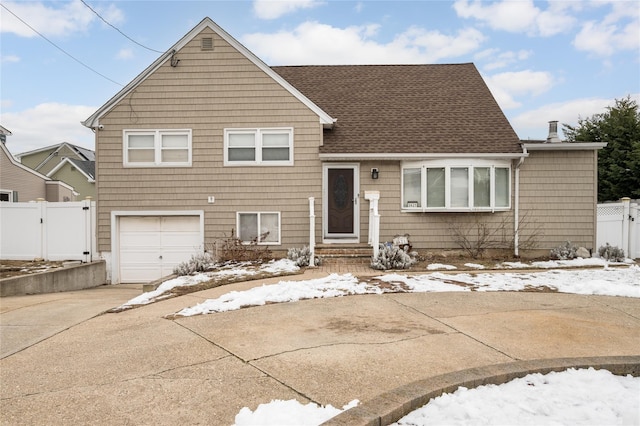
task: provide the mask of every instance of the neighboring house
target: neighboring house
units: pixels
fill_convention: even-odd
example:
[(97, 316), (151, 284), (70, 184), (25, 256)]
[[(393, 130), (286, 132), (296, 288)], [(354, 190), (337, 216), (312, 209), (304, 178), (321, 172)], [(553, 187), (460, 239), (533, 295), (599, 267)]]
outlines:
[[(269, 67), (207, 17), (83, 123), (96, 131), (98, 197), (98, 250), (107, 261), (111, 282), (143, 281), (169, 274), (173, 264), (233, 233), (243, 241), (256, 240), (283, 254), (290, 248), (310, 244), (310, 214), (317, 216), (314, 240), (327, 244), (368, 243), (370, 204), (379, 198), (380, 241), (391, 241), (397, 234), (410, 234), (411, 243), (416, 250), (458, 249), (451, 228), (488, 224), (505, 242), (528, 241), (531, 233), (539, 233), (537, 248), (547, 250), (567, 240), (593, 249), (595, 242), (596, 152), (604, 144), (521, 143), (473, 64)], [(310, 212), (309, 197), (315, 200), (315, 210)]]
[[(71, 186), (63, 182), (52, 179), (18, 162), (9, 151), (4, 139), (0, 143), (0, 201), (7, 202), (50, 201), (54, 202), (71, 201), (75, 201), (77, 194)], [(2, 127), (1, 130), (3, 137), (12, 134)]]
[(64, 142), (59, 144), (42, 148), (35, 150), (18, 154), (15, 156), (20, 162), (36, 171), (53, 179), (63, 181), (73, 187), (78, 193), (78, 199), (84, 199), (89, 196), (95, 198), (95, 155), (94, 151), (71, 144), (67, 142)]

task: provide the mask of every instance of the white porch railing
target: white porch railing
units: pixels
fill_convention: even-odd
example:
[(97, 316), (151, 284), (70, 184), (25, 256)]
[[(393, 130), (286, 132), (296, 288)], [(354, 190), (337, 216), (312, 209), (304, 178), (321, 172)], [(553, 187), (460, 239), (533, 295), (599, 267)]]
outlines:
[(380, 238), (380, 215), (378, 209), (378, 204), (380, 197), (379, 191), (365, 191), (365, 199), (369, 201), (369, 223), (368, 244), (372, 246), (373, 250), (373, 260), (378, 259)]

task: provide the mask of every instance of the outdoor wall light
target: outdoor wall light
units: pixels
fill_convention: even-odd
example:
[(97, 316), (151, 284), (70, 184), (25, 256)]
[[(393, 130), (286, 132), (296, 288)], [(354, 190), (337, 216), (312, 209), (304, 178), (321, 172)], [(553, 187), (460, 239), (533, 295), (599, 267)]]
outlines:
[(376, 178), (377, 180), (379, 176), (379, 172), (378, 168), (372, 168), (371, 171), (371, 178), (375, 180)]

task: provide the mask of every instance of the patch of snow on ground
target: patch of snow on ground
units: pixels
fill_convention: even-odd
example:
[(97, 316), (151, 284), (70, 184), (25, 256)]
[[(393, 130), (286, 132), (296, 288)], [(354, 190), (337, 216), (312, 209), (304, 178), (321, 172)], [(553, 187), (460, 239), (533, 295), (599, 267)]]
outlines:
[(530, 288), (540, 288), (545, 287), (564, 293), (636, 297), (640, 298), (640, 266), (633, 265), (628, 267), (569, 270), (555, 270), (531, 273), (467, 273), (445, 274), (438, 272), (415, 276), (393, 273), (381, 275), (373, 278), (382, 282), (391, 284), (392, 288), (382, 288), (374, 283), (361, 282), (350, 274), (332, 274), (324, 278), (302, 281), (282, 281), (276, 284), (264, 285), (243, 291), (232, 291), (214, 299), (209, 299), (195, 306), (183, 309), (176, 315), (187, 316), (229, 311), (251, 306), (259, 306), (269, 303), (292, 302), (307, 299), (337, 297), (356, 294), (379, 294), (396, 291), (428, 292), (473, 291), (520, 291)]
[(258, 306), (270, 303), (292, 302), (307, 299), (336, 297), (355, 294), (363, 294), (380, 293), (384, 291), (378, 287), (362, 282), (350, 274), (332, 274), (324, 278), (302, 281), (282, 281), (276, 284), (264, 285), (243, 291), (233, 291), (225, 294), (215, 299), (209, 299), (195, 306), (179, 311), (176, 315), (187, 316), (235, 310), (249, 306)]
[(160, 299), (173, 288), (185, 286), (192, 286), (209, 280), (212, 278), (207, 274), (201, 273), (196, 275), (186, 276), (182, 276), (166, 281), (159, 285), (157, 289), (149, 292), (146, 292), (130, 300), (121, 306), (121, 308), (131, 306), (148, 304)]
[(638, 395), (640, 395), (640, 377), (624, 376), (615, 376), (610, 371), (590, 369), (571, 369), (557, 373), (551, 373), (544, 375), (537, 373), (500, 385), (487, 385), (472, 389), (461, 387), (452, 394), (445, 394), (431, 400), (428, 404), (400, 419), (395, 425), (418, 426), (434, 424), (460, 425), (477, 424), (515, 424), (612, 425), (640, 425), (640, 411), (638, 407)]
[(119, 307), (121, 309), (125, 309), (129, 307), (148, 304), (160, 300), (169, 296), (169, 292), (173, 289), (179, 287), (196, 285), (206, 281), (217, 280), (229, 277), (235, 277), (256, 275), (261, 272), (276, 275), (280, 274), (297, 272), (299, 269), (292, 260), (285, 259), (271, 261), (260, 265), (257, 269), (250, 269), (256, 265), (249, 262), (233, 263), (218, 266), (220, 269), (214, 272), (201, 273), (187, 276), (182, 276), (166, 281), (159, 285), (157, 289), (143, 294), (132, 299)]
[(470, 263), (465, 263), (464, 266), (475, 269), (485, 269), (485, 266), (480, 264)]
[(247, 407), (242, 408), (235, 418), (235, 426), (283, 426), (290, 425), (294, 426), (307, 425), (319, 425), (346, 410), (356, 406), (359, 402), (357, 399), (344, 406), (342, 410), (329, 405), (322, 407), (312, 403), (304, 405), (295, 400), (274, 400), (267, 404), (260, 404), (253, 412)]
[[(482, 424), (577, 425), (639, 425), (640, 421), (637, 398), (640, 393), (640, 377), (616, 376), (609, 371), (590, 369), (570, 369), (546, 374), (534, 373), (501, 385), (486, 385), (471, 389), (460, 387), (454, 392), (432, 399), (429, 403), (407, 415), (394, 424), (400, 426), (424, 426), (436, 424), (457, 425)], [(295, 400), (275, 400), (265, 404), (260, 404), (254, 412), (245, 406), (235, 417), (235, 426), (254, 425), (288, 425), (311, 426), (319, 425), (346, 410), (358, 405), (358, 401), (354, 400), (340, 410), (331, 406), (321, 407), (312, 403), (304, 405)]]
[(441, 269), (450, 270), (454, 270), (458, 268), (452, 265), (451, 265), (436, 263), (432, 263), (434, 264), (430, 264), (427, 266), (427, 270), (437, 270)]

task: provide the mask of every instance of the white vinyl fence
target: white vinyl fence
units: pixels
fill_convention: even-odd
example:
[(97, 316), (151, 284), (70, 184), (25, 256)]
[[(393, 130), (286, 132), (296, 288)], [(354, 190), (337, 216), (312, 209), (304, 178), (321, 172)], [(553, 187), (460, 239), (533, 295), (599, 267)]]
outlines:
[(0, 259), (9, 260), (26, 260), (41, 259), (54, 261), (67, 260), (78, 260), (86, 262), (92, 261), (92, 256), (95, 251), (95, 202), (87, 201), (79, 202), (54, 202), (0, 203)]
[(612, 203), (598, 204), (597, 231), (597, 246), (599, 247), (608, 243), (612, 246), (616, 246), (624, 250), (626, 256), (632, 258), (640, 258), (640, 209), (638, 204), (630, 203), (630, 198), (623, 198), (620, 203)]

